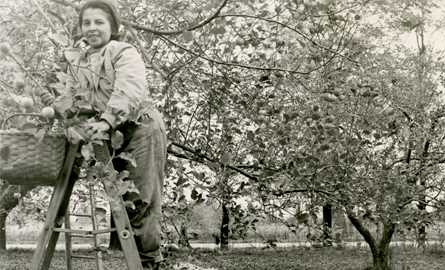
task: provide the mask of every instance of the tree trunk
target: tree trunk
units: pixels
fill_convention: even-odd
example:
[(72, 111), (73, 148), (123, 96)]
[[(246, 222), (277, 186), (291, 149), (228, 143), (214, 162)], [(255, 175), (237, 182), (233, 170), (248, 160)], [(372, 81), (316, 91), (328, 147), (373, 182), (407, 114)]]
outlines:
[(226, 249), (228, 248), (229, 240), (229, 212), (226, 206), (226, 204), (222, 204), (222, 217), (221, 230), (221, 234), (220, 239), (221, 249)]
[[(419, 246), (425, 245), (426, 243), (426, 226), (422, 224), (418, 230), (418, 242)], [(426, 210), (426, 205), (424, 202), (426, 201), (426, 197), (424, 196), (422, 196), (421, 200), (418, 205), (418, 209), (421, 210)], [(423, 185), (424, 187), (424, 184)]]
[(332, 243), (332, 208), (330, 204), (325, 204), (327, 205), (323, 206), (323, 218), (324, 238), (324, 244), (327, 245), (331, 245)]
[[(110, 233), (110, 238), (109, 245), (108, 249), (113, 250), (118, 250), (122, 251), (122, 247), (116, 231)], [(116, 227), (115, 224), (113, 217), (111, 215), (110, 222), (110, 228), (114, 228)]]
[(0, 250), (6, 250), (6, 222), (7, 214), (5, 213), (0, 213)]
[(9, 212), (15, 207), (19, 204), (19, 199), (14, 197), (14, 193), (20, 193), (21, 198), (26, 195), (28, 191), (32, 190), (36, 186), (23, 186), (11, 185), (6, 181), (0, 179), (0, 250), (6, 250), (6, 219)]
[(373, 270), (390, 270), (390, 258), (389, 245), (391, 241), (393, 235), (395, 231), (395, 223), (384, 223), (383, 228), (382, 236), (379, 243), (375, 239), (367, 228), (363, 226), (362, 222), (358, 219), (349, 215), (348, 217), (354, 226), (364, 238), (367, 243), (370, 246), (373, 258)]

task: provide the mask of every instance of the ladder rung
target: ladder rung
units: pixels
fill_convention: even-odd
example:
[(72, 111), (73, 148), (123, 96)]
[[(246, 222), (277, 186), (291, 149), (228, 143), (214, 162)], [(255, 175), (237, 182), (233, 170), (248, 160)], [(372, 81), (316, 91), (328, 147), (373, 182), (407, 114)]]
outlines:
[(117, 229), (115, 228), (106, 229), (98, 230), (78, 230), (59, 228), (53, 228), (52, 230), (56, 232), (66, 233), (70, 233), (85, 234), (90, 235), (108, 233), (117, 231)]
[(71, 255), (72, 258), (79, 258), (92, 259), (96, 259), (96, 257), (90, 256), (76, 255)]
[(92, 215), (88, 214), (70, 214), (70, 216), (83, 217), (88, 217), (92, 218)]
[(85, 235), (72, 234), (71, 237), (84, 238), (94, 238), (94, 235), (91, 234)]

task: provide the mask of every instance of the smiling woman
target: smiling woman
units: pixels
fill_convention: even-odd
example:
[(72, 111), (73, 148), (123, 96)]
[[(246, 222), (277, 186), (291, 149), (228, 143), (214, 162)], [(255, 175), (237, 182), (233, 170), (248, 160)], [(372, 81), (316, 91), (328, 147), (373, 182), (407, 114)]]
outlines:
[(83, 15), (82, 26), (82, 33), (91, 47), (95, 49), (99, 49), (103, 47), (107, 44), (110, 39), (111, 35), (111, 28), (107, 13), (100, 9), (86, 9)]
[[(163, 258), (160, 252), (161, 242), (160, 234), (162, 213), (161, 208), (163, 192), (164, 168), (166, 157), (166, 133), (164, 123), (160, 114), (148, 98), (149, 94), (146, 88), (146, 79), (145, 64), (135, 47), (127, 43), (118, 41), (119, 17), (114, 6), (105, 0), (91, 0), (86, 3), (80, 11), (78, 24), (84, 37), (90, 48), (83, 54), (73, 61), (81, 89), (89, 89), (88, 93), (85, 99), (97, 113), (96, 122), (84, 125), (89, 129), (88, 133), (95, 134), (119, 132), (123, 135), (123, 143), (119, 149), (115, 149), (115, 156), (125, 153), (131, 154), (137, 164), (130, 163), (123, 159), (117, 158), (113, 159), (114, 169), (120, 172), (128, 171), (128, 177), (124, 180), (133, 181), (140, 194), (132, 193), (124, 194), (125, 200), (131, 202), (134, 206), (127, 209), (134, 234), (139, 253), (145, 269), (158, 269)], [(53, 96), (47, 100), (54, 100)]]

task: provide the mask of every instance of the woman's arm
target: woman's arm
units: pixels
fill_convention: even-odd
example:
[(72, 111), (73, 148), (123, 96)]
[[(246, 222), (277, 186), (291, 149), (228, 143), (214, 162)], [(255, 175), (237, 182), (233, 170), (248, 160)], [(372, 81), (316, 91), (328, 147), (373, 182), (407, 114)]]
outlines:
[(126, 121), (127, 121), (133, 110), (137, 109), (140, 103), (147, 97), (146, 88), (146, 78), (145, 65), (138, 51), (131, 45), (124, 43), (116, 43), (109, 43), (109, 56), (113, 65), (115, 81), (114, 82), (114, 88), (107, 104), (107, 108), (100, 118), (108, 122), (112, 128), (114, 128)]

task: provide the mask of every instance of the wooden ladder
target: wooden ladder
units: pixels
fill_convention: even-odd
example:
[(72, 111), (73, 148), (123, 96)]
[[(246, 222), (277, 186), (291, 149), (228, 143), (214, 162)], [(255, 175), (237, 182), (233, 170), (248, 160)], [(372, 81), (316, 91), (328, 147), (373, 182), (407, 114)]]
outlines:
[[(80, 230), (72, 230), (69, 225), (61, 228), (64, 223), (68, 208), (70, 199), (74, 185), (79, 176), (81, 166), (83, 159), (80, 154), (80, 143), (75, 144), (70, 144), (61, 173), (55, 184), (54, 189), (44, 225), (29, 269), (32, 270), (45, 270), (49, 269), (58, 238), (61, 232), (67, 234), (67, 240), (70, 234), (79, 234)], [(102, 233), (108, 233), (112, 231), (117, 231), (127, 265), (129, 270), (141, 270), (143, 269), (128, 216), (125, 210), (113, 216), (116, 227), (115, 229), (98, 230), (94, 228), (86, 233), (94, 235)], [(116, 190), (113, 186), (104, 181), (104, 189), (108, 196), (112, 198), (116, 198)], [(104, 143), (104, 146), (94, 145), (96, 156), (101, 155), (110, 155)], [(67, 261), (67, 269), (71, 270), (71, 245), (67, 244)], [(102, 270), (101, 258), (97, 260), (97, 270)], [(116, 204), (111, 203), (110, 207), (113, 214), (115, 213)], [(119, 198), (122, 206), (122, 198)]]

